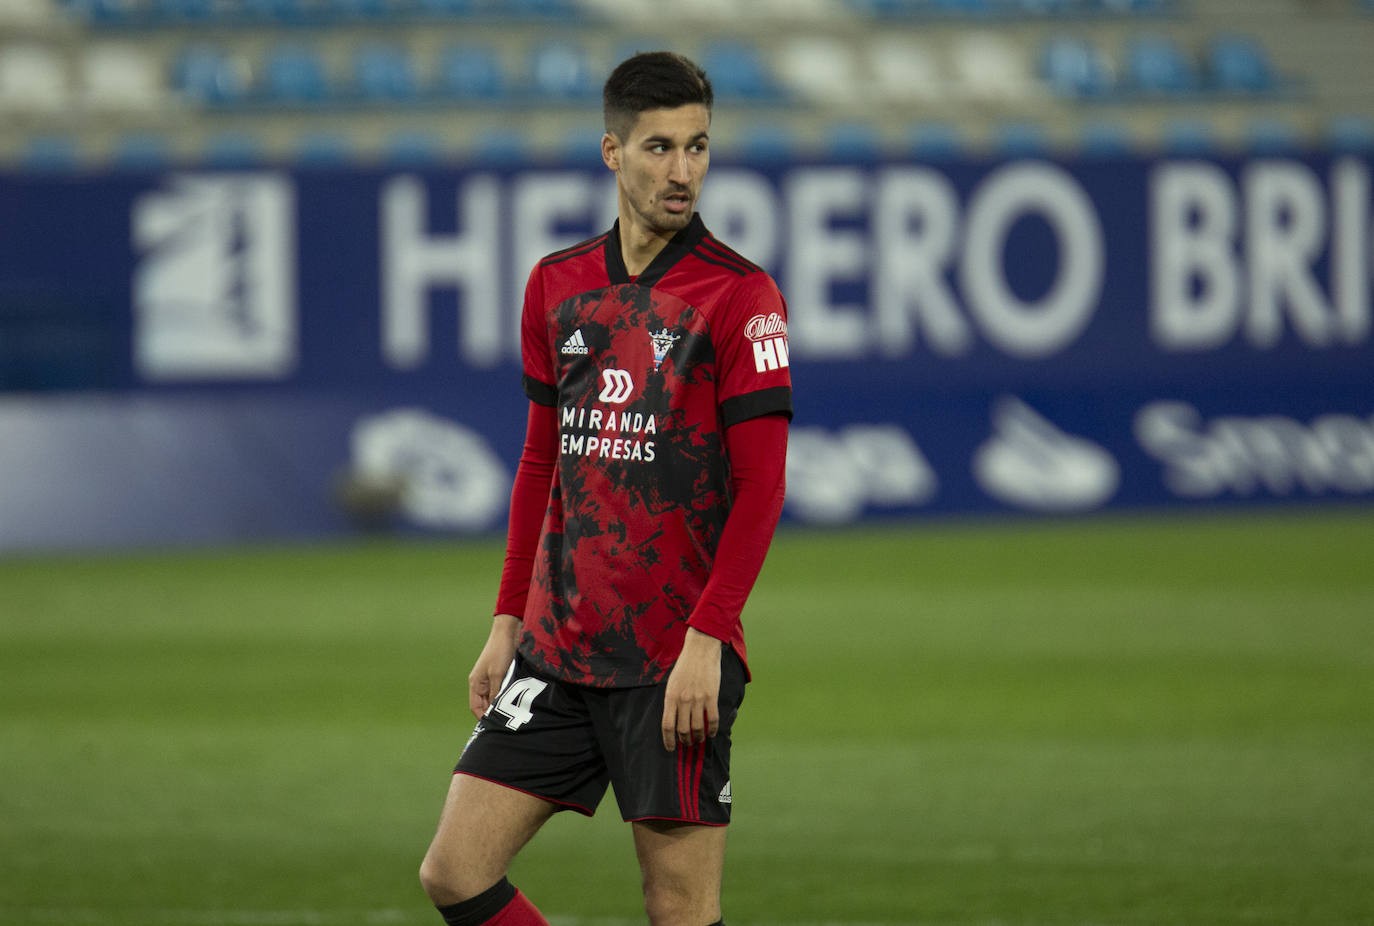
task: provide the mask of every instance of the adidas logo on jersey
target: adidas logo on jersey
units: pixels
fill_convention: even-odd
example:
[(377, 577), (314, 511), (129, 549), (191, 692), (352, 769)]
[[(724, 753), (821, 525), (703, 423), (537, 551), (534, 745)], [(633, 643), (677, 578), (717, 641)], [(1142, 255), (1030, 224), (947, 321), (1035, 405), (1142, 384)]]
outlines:
[(589, 352), (580, 327), (563, 343), (560, 352), (563, 355), (585, 355)]
[(732, 804), (732, 796), (731, 785), (728, 780), (718, 796), (718, 802), (722, 804)]

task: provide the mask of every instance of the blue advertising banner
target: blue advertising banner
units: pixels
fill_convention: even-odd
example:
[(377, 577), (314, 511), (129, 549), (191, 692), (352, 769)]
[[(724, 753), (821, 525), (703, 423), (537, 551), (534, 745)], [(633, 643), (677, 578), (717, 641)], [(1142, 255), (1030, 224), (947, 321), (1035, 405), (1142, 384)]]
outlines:
[[(1374, 336), (1371, 332), (1371, 160), (1319, 156), (1228, 160), (1026, 160), (950, 163), (716, 165), (699, 206), (710, 229), (775, 275), (787, 299), (795, 403), (786, 516), (799, 522), (840, 523), (873, 517), (1002, 512), (1075, 513), (1109, 509), (1374, 499)], [(604, 170), (513, 167), (507, 170), (391, 172), (343, 169), (0, 177), (0, 549), (322, 536), (374, 526), (467, 533), (499, 529), (524, 429), (517, 323), (525, 274), (540, 256), (605, 230), (615, 218), (614, 178)]]

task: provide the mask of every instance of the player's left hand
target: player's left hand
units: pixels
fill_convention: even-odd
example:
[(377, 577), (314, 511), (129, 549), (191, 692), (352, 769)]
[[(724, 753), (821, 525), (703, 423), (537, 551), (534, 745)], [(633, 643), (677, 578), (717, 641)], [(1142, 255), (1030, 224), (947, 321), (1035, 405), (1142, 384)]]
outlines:
[(661, 730), (665, 749), (672, 752), (678, 744), (691, 745), (704, 742), (706, 738), (715, 736), (719, 727), (718, 700), (721, 678), (722, 641), (694, 629), (688, 629), (682, 651), (667, 680)]

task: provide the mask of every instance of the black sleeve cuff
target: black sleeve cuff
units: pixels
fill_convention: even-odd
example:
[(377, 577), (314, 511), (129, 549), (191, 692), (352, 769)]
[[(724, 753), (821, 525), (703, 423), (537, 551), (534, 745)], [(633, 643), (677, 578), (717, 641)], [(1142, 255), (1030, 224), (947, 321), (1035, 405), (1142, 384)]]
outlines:
[(522, 378), (523, 391), (530, 400), (540, 405), (551, 407), (557, 407), (557, 393), (555, 387), (524, 374)]
[(781, 413), (790, 421), (793, 417), (791, 388), (784, 386), (771, 388), (749, 393), (729, 399), (721, 404), (721, 413), (723, 424), (728, 427), (739, 422), (769, 414)]

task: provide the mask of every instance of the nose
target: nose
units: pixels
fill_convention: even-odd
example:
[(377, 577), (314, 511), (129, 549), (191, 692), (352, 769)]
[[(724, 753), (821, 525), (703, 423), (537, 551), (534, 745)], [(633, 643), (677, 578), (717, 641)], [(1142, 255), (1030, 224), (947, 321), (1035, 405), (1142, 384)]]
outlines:
[(679, 151), (670, 159), (669, 174), (669, 180), (675, 183), (686, 185), (690, 179), (690, 173), (688, 165), (688, 157), (686, 151)]

